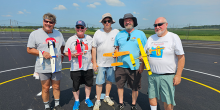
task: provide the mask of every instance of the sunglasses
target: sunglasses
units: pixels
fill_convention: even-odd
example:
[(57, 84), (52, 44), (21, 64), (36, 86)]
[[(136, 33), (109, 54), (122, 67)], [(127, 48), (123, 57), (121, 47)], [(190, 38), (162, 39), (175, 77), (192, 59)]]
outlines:
[(130, 33), (127, 34), (129, 34), (127, 40), (127, 42), (130, 38)]
[(84, 29), (84, 27), (78, 27), (78, 26), (75, 28), (79, 29), (82, 28), (80, 29)]
[(48, 21), (44, 20), (45, 23), (48, 23), (49, 22), (49, 24), (53, 24), (55, 23), (51, 21)]
[(105, 24), (108, 22), (109, 23), (113, 22), (110, 20), (106, 20), (102, 22)]
[(160, 26), (161, 26), (166, 23), (159, 23), (157, 24), (152, 25), (155, 27)]

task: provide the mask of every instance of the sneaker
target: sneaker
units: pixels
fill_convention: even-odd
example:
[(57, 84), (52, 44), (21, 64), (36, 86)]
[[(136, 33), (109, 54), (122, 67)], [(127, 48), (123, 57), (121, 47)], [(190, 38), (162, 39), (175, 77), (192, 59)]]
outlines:
[(118, 106), (114, 109), (117, 110), (124, 110), (124, 104), (118, 104)]
[(45, 110), (52, 110), (50, 108), (46, 108)]
[(79, 110), (80, 102), (79, 101), (75, 101), (73, 108), (73, 110)]
[(111, 106), (115, 104), (114, 103), (110, 98), (111, 97), (105, 97), (103, 101), (107, 103), (109, 103), (107, 104)]
[(65, 110), (63, 109), (62, 109), (60, 105), (57, 106), (52, 109), (55, 110)]
[(131, 106), (131, 110), (137, 110), (137, 107), (135, 106)]
[(95, 103), (95, 107), (94, 105), (93, 110), (99, 110), (99, 108), (101, 105), (101, 101), (96, 101)]
[(90, 99), (86, 99), (85, 101), (85, 105), (86, 103), (88, 107), (93, 107), (93, 104), (91, 100)]

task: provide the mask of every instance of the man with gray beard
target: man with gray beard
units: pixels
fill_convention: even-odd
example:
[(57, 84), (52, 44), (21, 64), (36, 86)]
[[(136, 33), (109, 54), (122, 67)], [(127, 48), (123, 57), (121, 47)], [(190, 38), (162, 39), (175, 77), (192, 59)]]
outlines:
[[(127, 87), (131, 88), (132, 90), (132, 103), (131, 110), (137, 110), (136, 103), (136, 102), (138, 95), (138, 90), (142, 89), (141, 88), (141, 73), (143, 72), (144, 68), (144, 63), (141, 63), (141, 66), (138, 59), (135, 60), (136, 66), (134, 67), (131, 62), (129, 55), (125, 55), (118, 58), (118, 62), (123, 62), (123, 65), (118, 66), (116, 67), (115, 76), (116, 84), (118, 89), (119, 103), (115, 110), (123, 110), (124, 108), (123, 100), (124, 86), (127, 81)], [(123, 18), (119, 19), (119, 24), (120, 22), (121, 27), (125, 28), (125, 30), (119, 32), (116, 37), (115, 39), (114, 46), (116, 46), (116, 50), (120, 52), (125, 51), (129, 51), (131, 55), (132, 54), (134, 58), (136, 58), (140, 57), (140, 50), (138, 45), (137, 38), (141, 38), (140, 39), (143, 45), (145, 45), (147, 41), (147, 39), (145, 35), (142, 31), (134, 29), (138, 24), (137, 25), (137, 20), (132, 14), (128, 13), (129, 14), (125, 14)]]
[(149, 63), (151, 68), (152, 74), (153, 75), (148, 75), (148, 87), (149, 101), (151, 109), (152, 110), (157, 110), (157, 102), (160, 98), (160, 96), (163, 103), (164, 101), (164, 109), (167, 110), (173, 110), (173, 109), (176, 104), (174, 100), (175, 92), (175, 86), (179, 84), (180, 84), (181, 80), (182, 71), (184, 67), (185, 63), (185, 58), (183, 49), (181, 41), (178, 35), (171, 32), (168, 32), (167, 28), (168, 24), (166, 19), (164, 17), (160, 17), (155, 20), (154, 28), (155, 26), (155, 34), (149, 37), (147, 42), (145, 46), (145, 50), (148, 52), (149, 58)]

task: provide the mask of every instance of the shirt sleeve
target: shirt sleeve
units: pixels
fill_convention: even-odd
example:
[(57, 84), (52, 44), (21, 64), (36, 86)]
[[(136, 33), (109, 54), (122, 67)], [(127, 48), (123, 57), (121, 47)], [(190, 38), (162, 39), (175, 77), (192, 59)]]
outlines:
[[(64, 52), (64, 53), (68, 52), (68, 49), (69, 47), (72, 52), (72, 48), (71, 47), (75, 45), (71, 45), (74, 43), (72, 37), (70, 37), (67, 41), (65, 45)], [(75, 47), (74, 46), (74, 48), (75, 48)]]
[(145, 46), (147, 41), (147, 38), (145, 34), (144, 33), (143, 31), (142, 33), (142, 40), (141, 41), (143, 46)]
[(62, 46), (65, 46), (65, 41), (63, 35), (61, 33), (62, 39)]
[(183, 55), (184, 53), (183, 46), (182, 48), (182, 43), (178, 35), (174, 35), (174, 51), (176, 55)]
[(27, 47), (34, 48), (36, 48), (35, 43), (36, 45), (36, 41), (34, 32), (33, 32), (29, 35), (28, 44), (27, 42)]
[(92, 47), (97, 47), (96, 36), (97, 38), (97, 31), (96, 31), (93, 37), (92, 43)]

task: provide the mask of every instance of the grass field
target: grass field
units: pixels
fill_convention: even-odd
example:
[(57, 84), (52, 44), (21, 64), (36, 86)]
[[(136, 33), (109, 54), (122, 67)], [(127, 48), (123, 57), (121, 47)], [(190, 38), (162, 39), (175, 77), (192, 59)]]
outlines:
[[(175, 33), (180, 36), (181, 39), (190, 40), (197, 40), (214, 41), (220, 41), (220, 30), (218, 29), (189, 29), (191, 30), (186, 29), (170, 30), (168, 28), (168, 31)], [(12, 28), (14, 29), (8, 28), (2, 29), (1, 27), (0, 31), (3, 32), (30, 32), (34, 31), (33, 29), (17, 28)], [(146, 35), (146, 37), (148, 37), (154, 34), (155, 34), (154, 30), (143, 30), (143, 31)], [(69, 29), (65, 31), (60, 31), (63, 33), (75, 33), (77, 32), (73, 29)], [(96, 30), (87, 30), (85, 33), (85, 34), (94, 35), (95, 31)]]

